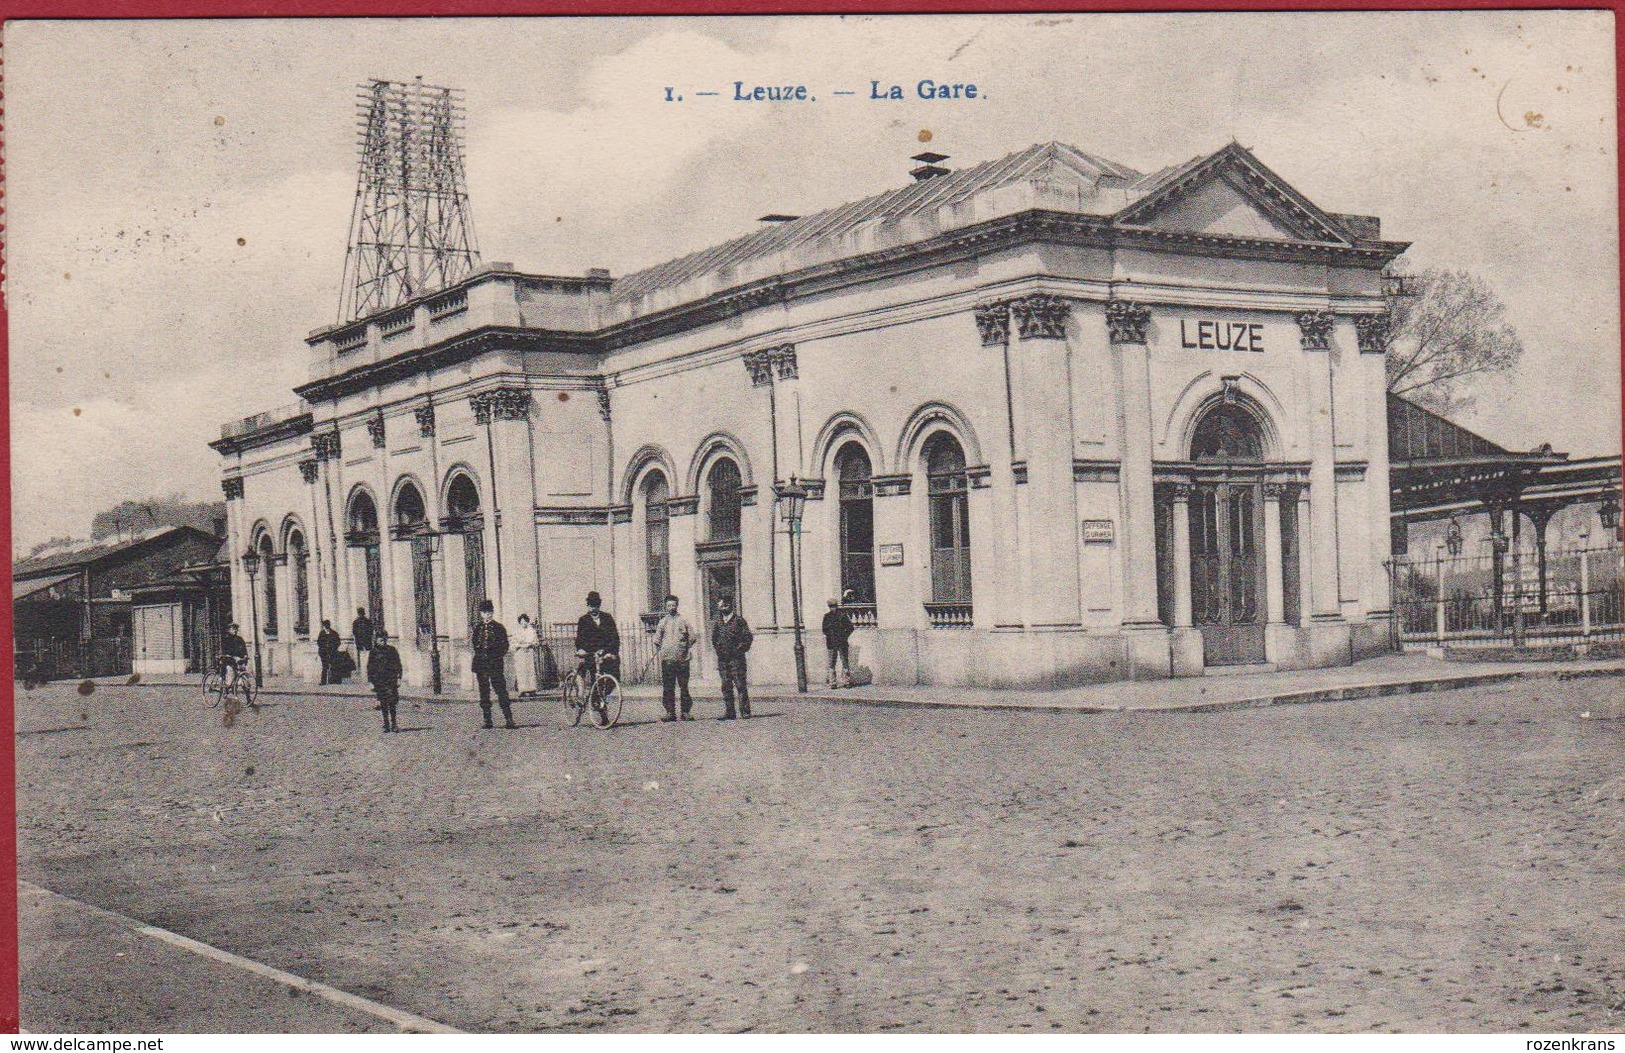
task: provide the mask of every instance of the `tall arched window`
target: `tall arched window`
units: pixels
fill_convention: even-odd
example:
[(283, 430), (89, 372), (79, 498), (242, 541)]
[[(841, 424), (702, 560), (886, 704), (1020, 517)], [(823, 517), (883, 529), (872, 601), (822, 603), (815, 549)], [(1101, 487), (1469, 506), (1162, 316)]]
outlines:
[(968, 507), (968, 479), (963, 449), (953, 436), (945, 432), (937, 432), (927, 442), (923, 453), (927, 472), (932, 568), (932, 596), (935, 603), (968, 605), (971, 601), (971, 560)]
[(434, 589), (431, 538), (428, 534), (428, 522), (425, 504), (421, 493), (414, 484), (406, 483), (397, 494), (394, 507), (394, 524), (397, 537), (409, 540), (411, 550), (416, 631), (420, 640), (435, 635)]
[(270, 639), (278, 636), (278, 620), (275, 553), (272, 538), (268, 535), (261, 535), (258, 545), (263, 571), (263, 605), (264, 633)]
[(645, 565), (647, 588), (647, 611), (662, 611), (665, 596), (670, 593), (669, 514), (669, 485), (664, 473), (657, 470), (649, 472), (642, 484)]
[(742, 513), (740, 492), (742, 481), (738, 465), (731, 458), (720, 458), (713, 465), (708, 473), (707, 482), (709, 501), (709, 542), (734, 541), (740, 539)]
[(288, 536), (287, 549), (293, 584), (294, 632), (296, 636), (309, 637), (311, 627), (308, 564), (309, 554), (302, 533), (297, 529), (292, 529)]
[(363, 550), (366, 594), (366, 608), (370, 619), (378, 628), (384, 628), (379, 520), (376, 507), (371, 496), (364, 491), (358, 491), (352, 498), (347, 519), (346, 543)]
[(841, 597), (844, 604), (873, 605), (875, 601), (873, 490), (871, 460), (863, 447), (855, 442), (849, 442), (840, 449), (835, 459), (839, 490), (839, 528)]
[(1191, 459), (1195, 461), (1257, 461), (1263, 459), (1263, 443), (1262, 430), (1256, 418), (1246, 410), (1236, 405), (1220, 404), (1207, 411), (1197, 425), (1192, 438)]
[(463, 542), (465, 578), (466, 612), (470, 628), (477, 623), (480, 604), (487, 598), (483, 541), (483, 518), (477, 489), (469, 476), (460, 473), (455, 476), (447, 490), (447, 515), (450, 529), (460, 532)]

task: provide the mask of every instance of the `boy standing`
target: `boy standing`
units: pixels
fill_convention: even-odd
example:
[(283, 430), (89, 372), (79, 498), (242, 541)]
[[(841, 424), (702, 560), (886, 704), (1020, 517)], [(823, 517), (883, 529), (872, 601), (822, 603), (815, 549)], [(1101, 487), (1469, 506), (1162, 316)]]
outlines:
[(402, 666), (399, 654), (395, 647), (389, 644), (387, 635), (381, 627), (374, 630), (367, 668), (367, 677), (373, 688), (383, 714), (385, 733), (398, 731), (397, 714), (399, 683), (402, 677)]

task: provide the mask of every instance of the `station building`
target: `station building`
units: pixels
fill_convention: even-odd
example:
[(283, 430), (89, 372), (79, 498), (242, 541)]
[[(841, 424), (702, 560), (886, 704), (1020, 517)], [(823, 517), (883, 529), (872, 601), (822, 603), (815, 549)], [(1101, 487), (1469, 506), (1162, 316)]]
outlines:
[[(1300, 668), (1344, 663), (1389, 645), (1389, 505), (1382, 271), (1406, 246), (1381, 239), (1378, 219), (1322, 210), (1237, 144), (1150, 175), (1051, 142), (798, 219), (624, 277), (531, 275), (500, 264), (392, 310), (312, 333), (299, 404), (228, 425), (218, 441), (230, 518), (234, 607), (243, 626), (258, 611), (272, 672), (315, 671), (313, 627), (327, 617), (345, 634), (358, 607), (400, 635), (409, 682), (426, 684), (435, 653), (450, 685), (465, 681), (471, 612), (488, 596), (510, 628), (521, 612), (545, 626), (573, 621), (593, 588), (629, 632), (674, 591), (695, 623), (727, 593), (757, 629), (752, 679), (792, 681), (791, 548), (776, 495), (793, 477), (810, 491), (801, 527), (802, 615), (816, 672), (826, 599), (842, 597), (858, 625), (853, 657), (881, 683), (1010, 686), (1191, 675), (1225, 664)], [(260, 555), (252, 580), (240, 555)]]

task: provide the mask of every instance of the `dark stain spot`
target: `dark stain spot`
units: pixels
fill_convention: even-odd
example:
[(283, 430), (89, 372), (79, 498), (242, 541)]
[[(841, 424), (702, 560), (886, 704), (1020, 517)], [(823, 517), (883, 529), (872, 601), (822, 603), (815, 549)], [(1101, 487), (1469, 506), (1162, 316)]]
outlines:
[(236, 242), (239, 247), (246, 246), (246, 239), (243, 237), (237, 237)]
[(217, 115), (213, 120), (214, 125), (217, 127), (222, 127), (226, 122), (223, 115)]
[(557, 396), (558, 401), (563, 402), (568, 402), (570, 397), (568, 392), (560, 391)]
[[(86, 679), (78, 685), (78, 693), (82, 696), (90, 696), (95, 690), (96, 686), (93, 680)], [(79, 411), (75, 410), (76, 414)]]
[(253, 765), (248, 765), (245, 770), (245, 776), (252, 776), (255, 774), (256, 770)]
[(141, 674), (137, 673), (133, 673), (126, 681), (126, 686), (134, 686), (139, 684), (142, 679)]
[(917, 135), (917, 140), (921, 143), (927, 143), (931, 141), (933, 137), (933, 133), (927, 129), (921, 129)]
[(82, 414), (82, 409), (79, 407), (73, 407), (71, 411), (76, 418)]

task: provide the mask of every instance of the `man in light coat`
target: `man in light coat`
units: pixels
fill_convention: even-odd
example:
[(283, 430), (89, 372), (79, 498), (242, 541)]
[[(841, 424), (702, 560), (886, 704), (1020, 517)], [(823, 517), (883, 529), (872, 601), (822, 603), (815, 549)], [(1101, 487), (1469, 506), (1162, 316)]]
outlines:
[(674, 595), (667, 595), (664, 601), (665, 613), (656, 627), (654, 641), (661, 667), (662, 687), (662, 701), (665, 713), (660, 720), (670, 722), (678, 719), (677, 705), (680, 695), (681, 719), (692, 720), (692, 699), (689, 686), (690, 670), (690, 653), (696, 640), (694, 630), (686, 618), (679, 613), (679, 599)]

